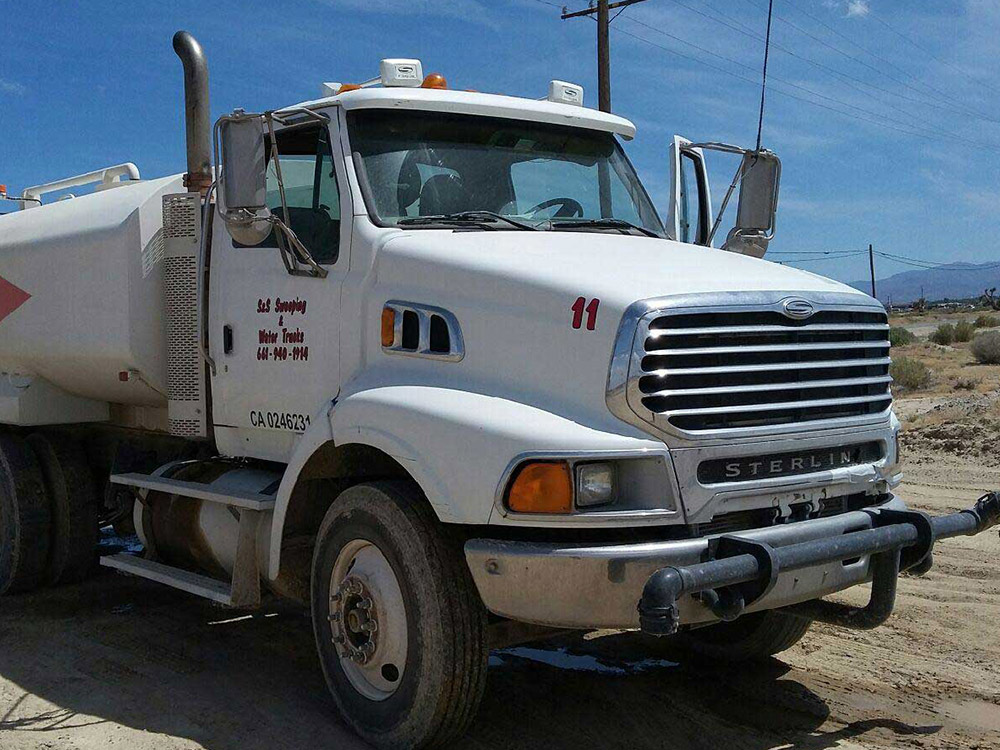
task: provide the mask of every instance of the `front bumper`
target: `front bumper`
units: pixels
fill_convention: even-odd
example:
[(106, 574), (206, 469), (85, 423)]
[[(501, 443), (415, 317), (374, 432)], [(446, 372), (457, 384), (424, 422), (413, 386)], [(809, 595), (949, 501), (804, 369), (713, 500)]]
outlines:
[[(467, 561), (484, 604), (493, 613), (516, 620), (557, 627), (586, 629), (643, 627), (650, 632), (671, 633), (680, 626), (712, 623), (728, 615), (720, 609), (718, 597), (710, 598), (704, 593), (742, 583), (762, 578), (766, 573), (739, 548), (725, 560), (715, 559), (720, 536), (675, 541), (603, 546), (546, 544), (483, 539), (470, 539), (465, 546)], [(838, 559), (827, 552), (817, 563), (807, 556), (794, 565), (777, 565), (754, 599), (741, 603), (738, 614), (790, 606), (822, 597), (871, 579), (872, 561), (885, 546), (855, 551)], [(724, 538), (768, 550), (821, 548), (855, 532), (886, 527), (892, 512), (906, 511), (904, 502), (896, 496), (879, 508), (743, 532)], [(957, 518), (940, 537), (980, 531), (996, 522), (995, 494), (986, 520), (975, 523)], [(674, 587), (658, 585), (666, 572), (678, 573)], [(742, 570), (730, 573), (736, 562), (742, 563)], [(639, 599), (644, 613), (640, 622)]]

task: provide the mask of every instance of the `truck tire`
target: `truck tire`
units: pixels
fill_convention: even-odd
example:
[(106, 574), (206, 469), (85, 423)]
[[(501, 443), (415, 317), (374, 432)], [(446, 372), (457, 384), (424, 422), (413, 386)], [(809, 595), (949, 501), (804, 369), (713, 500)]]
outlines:
[(47, 580), (50, 585), (83, 581), (93, 570), (96, 562), (99, 531), (98, 524), (98, 503), (92, 475), (82, 450), (72, 440), (36, 433), (26, 439), (39, 461), (50, 505), (51, 521), (51, 538)]
[(344, 720), (366, 741), (378, 748), (432, 748), (460, 738), (475, 715), (484, 690), (488, 656), (485, 611), (473, 583), (458, 542), (450, 540), (418, 489), (406, 481), (378, 481), (354, 486), (341, 493), (326, 514), (318, 534), (312, 562), (311, 607), (317, 646), (327, 685)]
[(790, 648), (804, 636), (811, 625), (811, 621), (776, 611), (771, 610), (745, 615), (731, 622), (725, 622), (691, 631), (678, 636), (679, 643), (685, 650), (707, 660), (722, 662), (741, 662), (765, 659)]
[(9, 435), (0, 435), (0, 595), (27, 592), (45, 583), (50, 549), (50, 509), (41, 470), (33, 453), (22, 438)]

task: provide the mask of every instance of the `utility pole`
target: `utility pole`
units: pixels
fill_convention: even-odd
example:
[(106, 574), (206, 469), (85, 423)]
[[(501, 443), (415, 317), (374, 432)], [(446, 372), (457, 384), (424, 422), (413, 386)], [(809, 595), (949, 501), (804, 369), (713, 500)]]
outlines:
[(609, 11), (613, 9), (622, 8), (645, 0), (620, 0), (616, 2), (610, 2), (606, 0), (597, 0), (597, 5), (584, 10), (571, 12), (564, 7), (561, 18), (565, 20), (578, 17), (596, 15), (597, 27), (598, 81), (599, 109), (604, 112), (611, 112), (610, 53), (609, 27), (611, 21)]
[(870, 265), (872, 297), (877, 299), (876, 288), (875, 271), (874, 262), (873, 245), (869, 244), (868, 252), (869, 256)]

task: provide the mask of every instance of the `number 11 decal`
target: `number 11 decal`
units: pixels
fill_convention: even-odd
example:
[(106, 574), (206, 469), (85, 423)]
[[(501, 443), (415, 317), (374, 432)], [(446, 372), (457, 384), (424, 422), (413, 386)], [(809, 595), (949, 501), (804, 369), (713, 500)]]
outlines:
[(598, 298), (592, 299), (588, 304), (586, 298), (579, 296), (570, 309), (574, 312), (572, 323), (573, 329), (580, 329), (583, 323), (584, 312), (587, 313), (586, 329), (590, 331), (595, 330), (598, 310), (600, 302)]

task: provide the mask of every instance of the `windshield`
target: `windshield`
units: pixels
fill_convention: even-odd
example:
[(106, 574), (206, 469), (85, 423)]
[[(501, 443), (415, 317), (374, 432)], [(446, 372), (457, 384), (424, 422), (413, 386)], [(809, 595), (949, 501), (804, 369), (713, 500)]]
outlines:
[[(362, 110), (347, 113), (350, 139), (369, 213), (381, 225), (437, 226), (433, 217), (451, 216), (470, 221), (485, 221), (484, 214), (500, 215), (538, 229), (577, 229), (591, 231), (620, 231), (628, 224), (663, 237), (663, 227), (630, 162), (612, 134), (586, 129), (488, 117), (421, 112)], [(496, 229), (516, 228), (515, 222), (495, 222)]]

